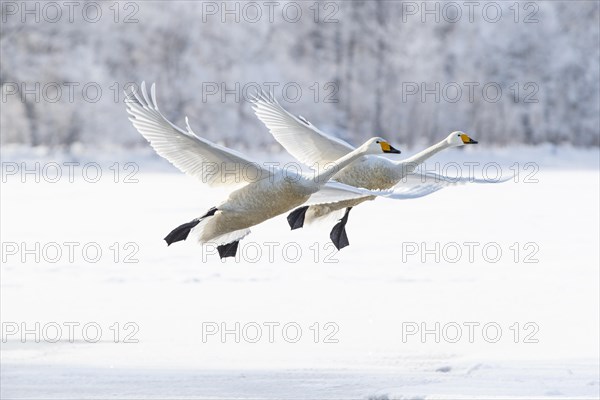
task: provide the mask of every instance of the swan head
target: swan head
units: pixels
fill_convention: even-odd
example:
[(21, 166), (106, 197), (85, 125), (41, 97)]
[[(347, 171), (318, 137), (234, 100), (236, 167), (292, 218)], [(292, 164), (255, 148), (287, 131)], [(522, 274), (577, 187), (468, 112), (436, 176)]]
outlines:
[(449, 145), (454, 146), (461, 146), (469, 144), (477, 144), (478, 142), (469, 137), (467, 134), (461, 131), (454, 131), (447, 137), (446, 141)]
[(384, 139), (379, 137), (375, 137), (367, 141), (362, 147), (366, 150), (365, 154), (380, 154), (384, 153), (401, 154), (400, 150), (393, 147), (389, 142)]

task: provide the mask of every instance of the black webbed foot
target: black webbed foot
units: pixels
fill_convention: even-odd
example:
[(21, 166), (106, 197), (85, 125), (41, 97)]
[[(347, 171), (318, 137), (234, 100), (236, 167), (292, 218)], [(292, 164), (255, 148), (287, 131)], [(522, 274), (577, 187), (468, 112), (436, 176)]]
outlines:
[(164, 239), (168, 243), (166, 244), (170, 245), (175, 242), (186, 240), (188, 236), (190, 231), (200, 222), (200, 219), (195, 219), (187, 223), (181, 225), (171, 231)]
[(238, 248), (239, 242), (239, 240), (227, 244), (218, 246), (217, 248), (221, 259), (229, 257), (235, 257)]
[(349, 242), (345, 228), (348, 220), (349, 213), (352, 207), (347, 207), (344, 216), (340, 220), (333, 228), (330, 234), (330, 238), (338, 251), (345, 247), (349, 245)]
[(175, 242), (186, 240), (191, 230), (203, 219), (207, 217), (212, 216), (218, 211), (216, 207), (212, 207), (206, 214), (187, 223), (181, 225), (171, 231), (164, 239), (168, 243), (166, 244), (170, 245)]
[(290, 213), (287, 217), (287, 220), (291, 229), (293, 230), (298, 229), (303, 227), (305, 218), (306, 211), (307, 211), (309, 207), (308, 206), (304, 206), (296, 209)]

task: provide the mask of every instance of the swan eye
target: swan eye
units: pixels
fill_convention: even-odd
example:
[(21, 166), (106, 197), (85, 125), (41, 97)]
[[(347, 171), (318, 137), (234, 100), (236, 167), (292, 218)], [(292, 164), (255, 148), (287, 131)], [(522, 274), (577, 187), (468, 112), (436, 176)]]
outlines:
[(381, 141), (376, 141), (377, 144), (381, 143), (379, 142)]

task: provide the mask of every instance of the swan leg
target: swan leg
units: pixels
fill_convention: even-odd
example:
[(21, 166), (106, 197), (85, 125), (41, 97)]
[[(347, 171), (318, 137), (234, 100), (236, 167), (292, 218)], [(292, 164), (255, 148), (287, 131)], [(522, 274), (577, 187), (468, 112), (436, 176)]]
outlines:
[(348, 220), (349, 213), (352, 207), (347, 207), (344, 216), (340, 220), (333, 228), (330, 234), (330, 238), (338, 251), (345, 247), (349, 245), (347, 234), (345, 228), (345, 226)]
[(217, 248), (221, 259), (228, 257), (235, 257), (238, 248), (239, 240), (227, 244), (218, 246)]
[(203, 218), (214, 215), (218, 208), (212, 207), (206, 214), (199, 218), (195, 218), (195, 219), (187, 223), (185, 223), (172, 230), (164, 239), (167, 243), (168, 246), (175, 242), (186, 240), (191, 230), (197, 225), (198, 225)]
[(287, 220), (291, 229), (293, 230), (298, 229), (303, 227), (306, 213), (309, 207), (305, 205), (304, 207), (300, 207), (291, 212), (287, 217)]

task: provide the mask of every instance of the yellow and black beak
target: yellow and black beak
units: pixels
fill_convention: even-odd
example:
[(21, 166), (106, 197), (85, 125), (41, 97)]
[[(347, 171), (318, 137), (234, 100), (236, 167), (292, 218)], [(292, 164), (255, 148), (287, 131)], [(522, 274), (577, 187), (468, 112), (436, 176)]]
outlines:
[(381, 141), (380, 144), (382, 151), (385, 153), (400, 154), (401, 152), (400, 150), (396, 149), (387, 142), (383, 141)]
[(474, 140), (467, 135), (465, 134), (461, 134), (460, 136), (464, 144), (477, 144), (478, 142)]

